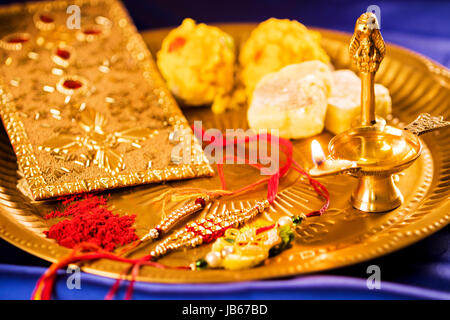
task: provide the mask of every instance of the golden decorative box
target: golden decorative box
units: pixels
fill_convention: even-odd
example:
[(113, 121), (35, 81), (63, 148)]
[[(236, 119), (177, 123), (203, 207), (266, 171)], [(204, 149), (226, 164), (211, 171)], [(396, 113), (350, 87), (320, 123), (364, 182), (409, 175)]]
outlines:
[[(200, 146), (192, 134), (186, 120), (160, 77), (150, 53), (119, 1), (100, 1), (63, 1), (34, 3), (10, 6), (0, 11), (0, 71), (1, 117), (15, 151), (20, 170), (24, 178), (20, 184), (21, 189), (35, 200), (43, 199), (77, 193), (178, 179), (212, 175), (212, 170)], [(183, 143), (175, 138), (179, 130), (188, 132)], [(80, 14), (78, 23), (76, 13), (79, 8)], [(71, 5), (76, 9), (68, 10)]]

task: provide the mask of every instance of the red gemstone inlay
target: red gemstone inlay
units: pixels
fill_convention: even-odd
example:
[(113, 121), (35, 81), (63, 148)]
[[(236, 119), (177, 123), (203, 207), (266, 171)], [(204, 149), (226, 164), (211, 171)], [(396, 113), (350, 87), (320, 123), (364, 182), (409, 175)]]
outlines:
[(99, 35), (102, 31), (99, 29), (94, 28), (90, 29), (85, 29), (83, 32), (84, 34), (89, 35)]
[(20, 43), (24, 43), (30, 40), (29, 39), (29, 38), (25, 36), (15, 36), (10, 38), (6, 41), (9, 43), (16, 44)]
[(47, 23), (53, 23), (54, 21), (54, 20), (51, 16), (43, 14), (39, 16), (39, 18), (42, 22)]
[(70, 58), (71, 54), (68, 50), (62, 49), (57, 49), (56, 54), (58, 56), (61, 58), (66, 60)]
[(63, 86), (68, 89), (77, 89), (81, 88), (83, 84), (80, 81), (76, 80), (68, 79), (63, 82)]

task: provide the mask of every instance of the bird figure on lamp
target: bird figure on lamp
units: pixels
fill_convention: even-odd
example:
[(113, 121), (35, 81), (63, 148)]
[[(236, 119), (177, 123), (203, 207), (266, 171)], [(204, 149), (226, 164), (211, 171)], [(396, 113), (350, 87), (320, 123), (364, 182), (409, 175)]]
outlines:
[(376, 72), (385, 54), (386, 48), (381, 34), (379, 29), (379, 25), (375, 14), (368, 12), (361, 15), (356, 22), (355, 31), (352, 37), (349, 48), (350, 56), (355, 64), (361, 72), (370, 73)]

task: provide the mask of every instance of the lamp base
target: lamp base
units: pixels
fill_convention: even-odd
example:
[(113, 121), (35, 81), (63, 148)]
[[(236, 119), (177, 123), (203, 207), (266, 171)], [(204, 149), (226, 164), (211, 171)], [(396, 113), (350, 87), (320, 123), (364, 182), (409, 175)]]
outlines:
[(368, 176), (360, 176), (357, 188), (353, 193), (351, 199), (353, 207), (361, 211), (368, 212), (384, 212), (392, 210), (400, 206), (403, 201), (403, 197), (400, 191), (395, 184), (392, 175), (384, 176), (366, 175)]

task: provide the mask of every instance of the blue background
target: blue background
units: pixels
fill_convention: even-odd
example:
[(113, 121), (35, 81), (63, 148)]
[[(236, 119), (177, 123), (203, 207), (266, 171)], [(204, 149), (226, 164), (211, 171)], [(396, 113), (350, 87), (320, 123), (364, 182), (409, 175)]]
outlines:
[[(135, 298), (142, 299), (345, 299), (406, 299), (410, 298), (441, 299), (450, 299), (450, 228), (447, 227), (415, 245), (375, 260), (349, 267), (313, 275), (282, 279), (227, 284), (175, 285), (140, 283), (136, 286)], [(226, 1), (130, 0), (124, 2), (139, 30), (179, 25), (184, 17), (190, 17), (202, 22), (229, 22), (262, 21), (270, 17), (297, 19), (306, 25), (352, 32), (356, 18), (370, 5), (375, 4), (381, 8), (381, 28), (385, 40), (409, 48), (425, 55), (450, 68), (450, 1), (359, 1), (339, 0), (330, 1), (232, 0)], [(0, 299), (28, 299), (38, 278), (49, 264), (14, 247), (0, 239)], [(62, 271), (53, 298), (66, 299), (102, 299), (114, 281), (109, 279), (82, 273), (81, 290), (68, 290), (66, 286), (66, 275)], [(368, 266), (374, 264), (381, 267), (382, 286), (380, 290), (368, 290), (366, 284)], [(0, 3), (11, 3), (15, 1), (0, 1)], [(123, 289), (118, 297), (122, 297)]]
[(166, 0), (147, 1), (143, 0), (124, 1), (139, 30), (179, 25), (184, 17), (190, 17), (202, 22), (225, 22), (262, 21), (271, 17), (296, 19), (308, 26), (320, 27), (352, 32), (357, 17), (371, 5), (378, 5), (381, 10), (381, 27), (385, 40), (408, 47), (424, 54), (450, 67), (450, 1), (428, 1), (406, 0), (382, 1), (318, 0), (300, 1), (266, 0), (238, 0), (223, 1), (201, 0), (194, 1)]

